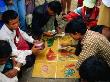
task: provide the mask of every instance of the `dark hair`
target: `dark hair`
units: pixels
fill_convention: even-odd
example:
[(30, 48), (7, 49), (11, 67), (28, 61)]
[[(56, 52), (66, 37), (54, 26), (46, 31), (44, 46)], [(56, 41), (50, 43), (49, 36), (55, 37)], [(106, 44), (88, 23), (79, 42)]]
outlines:
[(10, 56), (12, 51), (12, 49), (10, 45), (7, 41), (1, 40), (0, 41), (0, 58), (6, 58)]
[(95, 56), (97, 55), (93, 56), (92, 56), (86, 59), (81, 65), (79, 69), (80, 78), (87, 81), (88, 82), (104, 82), (102, 81), (106, 82), (110, 82), (110, 68), (104, 58), (100, 56)]
[(10, 20), (16, 19), (18, 16), (17, 12), (12, 10), (8, 10), (4, 12), (2, 16), (2, 19), (4, 23), (8, 24)]
[(86, 24), (84, 23), (82, 18), (80, 17), (78, 17), (74, 19), (67, 24), (65, 28), (65, 32), (68, 33), (73, 33), (73, 34), (77, 33), (81, 33), (81, 35), (84, 35), (86, 33), (87, 27), (86, 29)]
[(90, 30), (97, 32), (102, 33), (102, 31), (104, 27), (104, 25), (98, 25)]
[(79, 56), (82, 50), (81, 40), (79, 40), (77, 45), (76, 46), (75, 55), (78, 56)]
[(49, 3), (48, 6), (50, 9), (59, 15), (60, 14), (62, 10), (62, 6), (60, 2), (58, 1), (53, 1)]

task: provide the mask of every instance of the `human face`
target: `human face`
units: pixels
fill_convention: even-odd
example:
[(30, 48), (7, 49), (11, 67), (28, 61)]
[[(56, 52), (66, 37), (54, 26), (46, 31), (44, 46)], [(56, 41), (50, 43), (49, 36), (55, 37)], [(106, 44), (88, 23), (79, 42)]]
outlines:
[(12, 30), (16, 30), (19, 26), (19, 21), (18, 16), (16, 19), (10, 20), (8, 24), (6, 24), (9, 29)]
[(47, 12), (48, 10), (48, 14), (51, 16), (54, 16), (55, 14), (55, 12), (50, 9), (52, 8), (48, 7)]
[(80, 33), (74, 33), (76, 34), (70, 33), (70, 36), (75, 40), (81, 40), (81, 36), (82, 37)]

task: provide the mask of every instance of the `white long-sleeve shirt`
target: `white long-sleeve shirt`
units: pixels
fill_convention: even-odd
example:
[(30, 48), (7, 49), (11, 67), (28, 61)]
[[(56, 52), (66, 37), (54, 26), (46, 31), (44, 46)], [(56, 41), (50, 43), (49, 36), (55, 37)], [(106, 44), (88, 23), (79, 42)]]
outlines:
[(17, 76), (13, 77), (14, 78), (9, 78), (3, 74), (1, 72), (0, 74), (0, 82), (18, 82), (18, 80)]
[[(9, 30), (9, 28), (4, 24), (1, 29), (0, 32), (0, 40), (5, 40), (9, 42), (11, 47), (12, 47), (12, 54), (17, 56), (16, 60), (17, 62), (25, 64), (26, 61), (25, 60), (26, 56), (32, 54), (32, 51), (30, 50), (17, 50), (17, 48), (14, 42), (14, 39), (16, 35), (16, 31), (14, 29), (13, 31)], [(26, 33), (19, 29), (22, 36), (25, 40), (31, 43), (33, 43), (34, 39), (30, 36), (26, 34)]]
[(5, 64), (1, 66), (0, 67), (0, 82), (18, 82), (18, 80), (17, 76), (13, 77), (14, 78), (9, 78), (5, 75), (1, 73), (3, 71)]

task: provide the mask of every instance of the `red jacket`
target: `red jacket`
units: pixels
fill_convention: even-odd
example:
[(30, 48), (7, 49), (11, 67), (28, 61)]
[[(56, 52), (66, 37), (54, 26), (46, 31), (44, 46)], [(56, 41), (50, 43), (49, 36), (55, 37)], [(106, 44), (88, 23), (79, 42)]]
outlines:
[(94, 7), (93, 11), (90, 13), (89, 21), (88, 19), (87, 21), (86, 12), (86, 7), (83, 7), (81, 10), (81, 14), (83, 18), (83, 19), (87, 26), (92, 27), (93, 27), (97, 25), (97, 17), (99, 14), (99, 8), (98, 7)]
[(97, 25), (97, 17), (99, 13), (99, 8), (98, 7), (94, 7), (93, 11), (90, 13), (89, 21), (88, 18), (86, 16), (86, 7), (82, 7), (81, 9), (81, 13), (80, 14), (73, 12), (70, 13), (65, 16), (65, 17), (67, 21), (71, 21), (73, 19), (79, 17), (77, 16), (82, 16), (82, 17), (84, 21), (88, 27), (93, 27)]

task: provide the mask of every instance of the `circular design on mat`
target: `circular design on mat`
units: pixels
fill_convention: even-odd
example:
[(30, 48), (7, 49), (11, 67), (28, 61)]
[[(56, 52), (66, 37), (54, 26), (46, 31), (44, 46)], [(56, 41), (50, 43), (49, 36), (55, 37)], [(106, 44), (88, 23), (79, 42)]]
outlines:
[(65, 73), (66, 77), (72, 76), (75, 72), (73, 69), (68, 69), (64, 71), (66, 72)]
[(48, 66), (47, 65), (43, 65), (42, 67), (42, 71), (45, 72), (49, 71), (48, 70)]

